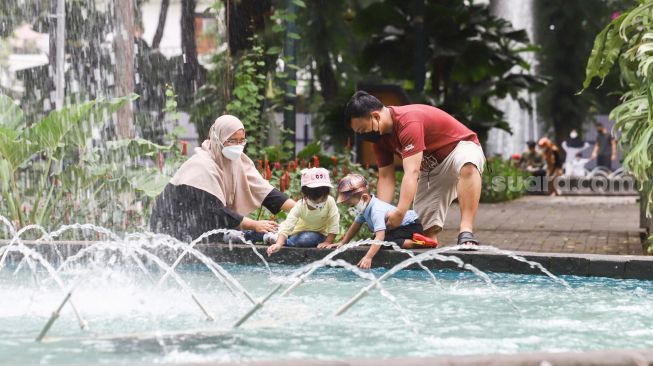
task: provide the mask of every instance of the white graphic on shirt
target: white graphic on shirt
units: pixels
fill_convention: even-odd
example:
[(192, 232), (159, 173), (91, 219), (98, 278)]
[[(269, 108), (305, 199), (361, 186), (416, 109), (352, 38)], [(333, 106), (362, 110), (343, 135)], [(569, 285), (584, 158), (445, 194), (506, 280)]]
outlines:
[(432, 154), (424, 154), (422, 160), (420, 170), (424, 172), (427, 172), (433, 170), (439, 163), (437, 159), (434, 154), (430, 153)]

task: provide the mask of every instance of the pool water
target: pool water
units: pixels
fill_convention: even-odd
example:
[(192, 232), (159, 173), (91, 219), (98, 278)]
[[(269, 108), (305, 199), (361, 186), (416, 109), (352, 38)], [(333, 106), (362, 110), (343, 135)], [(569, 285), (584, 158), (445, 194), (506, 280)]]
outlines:
[[(82, 266), (65, 271), (63, 279), (81, 278), (71, 300), (89, 325), (89, 330), (82, 332), (68, 303), (43, 343), (34, 342), (36, 337), (65, 294), (42, 270), (35, 274), (24, 268), (14, 274), (15, 267), (0, 270), (0, 365), (61, 365), (220, 362), (249, 360), (381, 358), (500, 353), (577, 351), (619, 348), (653, 348), (653, 282), (597, 278), (563, 277), (574, 290), (569, 290), (545, 276), (514, 275), (488, 273), (494, 288), (470, 272), (434, 271), (438, 284), (422, 271), (401, 271), (381, 284), (395, 300), (395, 305), (376, 289), (341, 316), (335, 316), (336, 310), (370, 282), (345, 269), (331, 268), (318, 270), (309, 280), (284, 297), (276, 296), (237, 330), (230, 326), (253, 305), (243, 296), (233, 296), (204, 266), (180, 266), (177, 270), (216, 319), (210, 323), (185, 291), (169, 278), (158, 290), (149, 278), (130, 266), (120, 267)], [(262, 266), (225, 265), (226, 269), (257, 298), (261, 298), (279, 283), (290, 284), (288, 277), (296, 268), (272, 265), (272, 275)], [(153, 269), (151, 274), (155, 282), (162, 274)], [(378, 277), (386, 271), (380, 269), (369, 272)]]

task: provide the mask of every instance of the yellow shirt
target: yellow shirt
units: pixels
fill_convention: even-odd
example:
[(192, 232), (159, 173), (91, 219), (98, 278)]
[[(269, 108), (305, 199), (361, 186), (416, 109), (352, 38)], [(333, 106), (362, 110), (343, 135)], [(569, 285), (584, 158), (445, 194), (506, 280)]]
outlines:
[(289, 213), (285, 221), (279, 226), (279, 233), (287, 237), (305, 231), (312, 231), (321, 233), (322, 235), (335, 234), (339, 234), (339, 223), (340, 215), (334, 198), (330, 195), (326, 201), (326, 205), (321, 209), (310, 209), (304, 199), (300, 200)]

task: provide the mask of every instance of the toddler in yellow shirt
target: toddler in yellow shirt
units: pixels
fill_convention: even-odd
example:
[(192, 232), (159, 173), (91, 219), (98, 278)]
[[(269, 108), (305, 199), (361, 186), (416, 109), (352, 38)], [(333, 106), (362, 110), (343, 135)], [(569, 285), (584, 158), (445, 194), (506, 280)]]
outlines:
[(323, 168), (312, 168), (302, 171), (301, 182), (301, 188), (302, 198), (289, 213), (286, 219), (279, 227), (278, 237), (275, 244), (271, 245), (267, 250), (268, 255), (278, 252), (284, 245), (290, 247), (316, 247), (321, 244), (326, 245), (333, 243), (339, 231), (339, 225), (340, 215), (335, 200), (330, 194), (332, 186), (329, 175), (329, 171)]

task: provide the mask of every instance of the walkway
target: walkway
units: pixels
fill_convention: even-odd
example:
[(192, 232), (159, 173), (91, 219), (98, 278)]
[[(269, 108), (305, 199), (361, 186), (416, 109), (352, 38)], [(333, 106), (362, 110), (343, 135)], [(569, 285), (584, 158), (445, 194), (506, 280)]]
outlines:
[[(568, 253), (617, 254), (643, 255), (643, 250), (640, 239), (639, 220), (639, 207), (635, 197), (569, 197), (527, 196), (511, 202), (495, 204), (481, 204), (476, 222), (476, 235), (483, 244), (489, 244), (507, 250)], [(459, 208), (454, 203), (449, 211), (444, 230), (439, 237), (440, 242), (448, 245), (456, 241), (460, 216)]]

